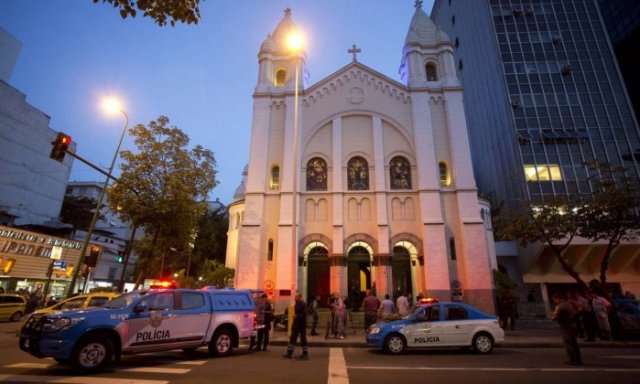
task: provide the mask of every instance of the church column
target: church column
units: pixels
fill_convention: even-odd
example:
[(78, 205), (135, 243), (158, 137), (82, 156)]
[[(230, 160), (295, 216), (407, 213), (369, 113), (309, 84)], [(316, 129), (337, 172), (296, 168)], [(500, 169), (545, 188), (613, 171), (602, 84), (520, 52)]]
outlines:
[[(490, 313), (494, 310), (494, 301), (491, 262), (485, 238), (485, 228), (480, 213), (480, 208), (477, 196), (477, 189), (474, 178), (466, 123), (463, 111), (462, 90), (455, 90), (445, 91), (445, 108), (447, 123), (450, 132), (449, 141), (455, 185), (457, 190), (457, 202), (461, 226), (462, 239), (456, 239), (456, 244), (458, 251), (458, 266), (459, 274), (465, 277), (463, 281), (466, 301)], [(473, 285), (474, 291), (465, 288)]]
[(425, 294), (443, 299), (450, 299), (450, 280), (447, 253), (445, 227), (441, 207), (441, 201), (437, 161), (435, 157), (434, 137), (432, 123), (430, 98), (428, 92), (414, 92), (412, 96), (412, 113), (415, 126), (415, 147), (418, 178), (418, 186), (420, 205), (420, 217), (422, 221), (422, 234), (424, 249), (424, 263), (423, 272), (426, 290)]
[[(378, 116), (373, 116), (373, 141), (375, 173), (375, 182), (376, 210), (377, 214), (376, 221), (378, 223), (377, 228), (378, 253), (377, 256), (379, 261), (389, 257), (390, 253), (389, 248), (389, 234), (388, 213), (386, 187), (386, 179), (384, 151), (383, 128), (382, 119)], [(388, 262), (384, 263), (380, 263), (379, 267), (374, 266), (374, 277), (376, 284), (376, 288), (378, 292), (387, 292), (391, 274), (391, 268)]]
[(332, 165), (331, 182), (329, 186), (332, 192), (332, 223), (333, 227), (332, 252), (330, 256), (337, 259), (331, 260), (330, 267), (330, 274), (331, 278), (330, 285), (331, 292), (338, 292), (342, 295), (348, 294), (348, 289), (346, 265), (344, 250), (344, 223), (343, 200), (342, 157), (342, 117), (336, 117), (332, 123), (332, 157), (331, 161)]

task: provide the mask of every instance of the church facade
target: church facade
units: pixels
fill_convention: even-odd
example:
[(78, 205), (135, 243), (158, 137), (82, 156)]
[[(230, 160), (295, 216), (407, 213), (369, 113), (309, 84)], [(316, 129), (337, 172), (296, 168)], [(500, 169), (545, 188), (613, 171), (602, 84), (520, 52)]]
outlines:
[(289, 8), (274, 30), (261, 45), (258, 57), (258, 80), (253, 97), (254, 103), (249, 162), (229, 210), (229, 225), (226, 265), (235, 270), (235, 286), (239, 288), (262, 289), (272, 295), (278, 308), (288, 304), (297, 290), (309, 301), (317, 295), (325, 301), (331, 292), (343, 295), (373, 289), (378, 297), (406, 293), (428, 295), (444, 300), (462, 300), (494, 313), (492, 269), (496, 268), (495, 254), (488, 203), (479, 199), (473, 173), (460, 82), (456, 76), (450, 39), (433, 24), (417, 2), (402, 52), (400, 72), (402, 82), (398, 82), (359, 62), (355, 44), (349, 51), (353, 56), (350, 63), (314, 84), (306, 86), (305, 52), (293, 52), (287, 48), (287, 38), (296, 28)]

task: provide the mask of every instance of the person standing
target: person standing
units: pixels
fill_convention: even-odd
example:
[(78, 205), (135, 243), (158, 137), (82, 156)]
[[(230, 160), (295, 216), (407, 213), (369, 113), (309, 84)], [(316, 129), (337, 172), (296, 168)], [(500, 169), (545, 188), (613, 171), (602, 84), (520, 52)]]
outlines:
[(372, 294), (370, 289), (366, 291), (366, 296), (362, 303), (365, 313), (365, 330), (369, 328), (369, 326), (376, 322), (377, 318), (377, 312), (380, 305), (380, 301)]
[(282, 357), (288, 358), (292, 358), (298, 337), (300, 337), (300, 342), (302, 350), (302, 354), (296, 358), (299, 360), (307, 360), (309, 359), (308, 355), (306, 333), (307, 317), (307, 304), (302, 300), (302, 296), (300, 293), (296, 293), (295, 298), (294, 313), (294, 317), (291, 330), (291, 334), (286, 353)]
[(403, 292), (397, 299), (396, 302), (396, 307), (400, 316), (403, 317), (409, 314), (409, 303), (407, 298)]
[(389, 294), (385, 294), (385, 299), (381, 302), (382, 314), (382, 318), (385, 319), (392, 315), (395, 311), (395, 306), (393, 302), (390, 298)]
[(567, 355), (569, 359), (565, 364), (572, 365), (582, 365), (582, 362), (580, 350), (577, 340), (577, 330), (574, 321), (575, 317), (573, 308), (568, 302), (564, 301), (562, 297), (558, 292), (553, 295), (553, 301), (556, 306), (554, 311), (552, 314), (552, 318), (558, 322), (560, 329), (563, 342), (565, 346)]
[(592, 290), (590, 294), (591, 300), (591, 305), (599, 331), (599, 337), (603, 340), (609, 340), (611, 335), (611, 328), (608, 317), (608, 314), (612, 307), (612, 304), (607, 300)]
[[(252, 350), (255, 346), (259, 350), (264, 337), (264, 316), (265, 302), (262, 294), (255, 299), (255, 317), (256, 327), (250, 338), (250, 343), (249, 350)], [(256, 335), (257, 337), (257, 343), (256, 340)]]
[(317, 336), (318, 335), (317, 330), (318, 321), (319, 317), (318, 310), (319, 308), (320, 296), (316, 296), (316, 297), (311, 303), (309, 307), (309, 312), (312, 318), (311, 333), (309, 333), (313, 336)]
[(269, 343), (270, 337), (271, 326), (274, 318), (274, 314), (273, 305), (269, 299), (268, 300), (268, 296), (265, 292), (263, 295), (264, 305), (264, 325), (262, 343), (262, 348), (261, 343), (260, 333), (258, 333), (258, 338), (257, 351), (267, 351), (267, 347)]

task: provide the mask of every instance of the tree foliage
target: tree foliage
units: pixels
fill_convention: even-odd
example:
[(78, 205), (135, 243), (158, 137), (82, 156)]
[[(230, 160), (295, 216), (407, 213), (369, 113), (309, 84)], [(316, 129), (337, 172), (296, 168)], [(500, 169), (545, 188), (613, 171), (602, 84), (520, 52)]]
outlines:
[(137, 153), (123, 150), (120, 154), (123, 160), (120, 166), (122, 172), (118, 182), (108, 189), (110, 206), (120, 208), (119, 213), (121, 218), (145, 229), (145, 239), (137, 244), (137, 251), (140, 256), (142, 270), (151, 273), (154, 268), (160, 269), (163, 256), (165, 265), (170, 265), (175, 269), (179, 265), (173, 265), (174, 261), (186, 266), (186, 259), (178, 261), (175, 254), (168, 253), (171, 247), (180, 250), (187, 249), (196, 230), (198, 222), (207, 209), (206, 201), (209, 193), (217, 185), (216, 174), (216, 163), (213, 152), (198, 145), (188, 150), (189, 137), (175, 126), (169, 126), (169, 118), (162, 116), (146, 125), (139, 124), (129, 130), (138, 149)]
[[(60, 214), (61, 221), (68, 224), (72, 225), (74, 231), (80, 229), (87, 229), (90, 225), (96, 206), (96, 201), (88, 197), (81, 196), (81, 197), (70, 195), (65, 195)], [(104, 215), (102, 213), (103, 206), (101, 206), (101, 211), (98, 216), (99, 220), (104, 219)]]
[(215, 211), (208, 211), (201, 218), (198, 224), (198, 235), (196, 239), (192, 257), (192, 263), (198, 263), (203, 260), (210, 259), (224, 263), (226, 255), (226, 251), (228, 224), (228, 217), (226, 209), (223, 207)]
[(563, 254), (577, 236), (595, 242), (606, 240), (607, 244), (600, 264), (600, 283), (606, 288), (606, 273), (612, 254), (622, 241), (633, 241), (640, 230), (640, 198), (636, 179), (627, 177), (624, 169), (604, 164), (589, 164), (588, 168), (593, 176), (591, 181), (595, 191), (592, 195), (560, 195), (547, 199), (541, 204), (527, 203), (521, 210), (504, 210), (495, 220), (496, 239), (518, 239), (520, 245), (525, 246), (532, 243), (542, 243), (550, 247), (563, 269), (574, 278), (581, 288), (586, 290), (588, 286), (580, 277), (574, 266)]
[(175, 22), (180, 22), (188, 24), (197, 24), (201, 17), (199, 8), (200, 0), (93, 0), (94, 3), (102, 2), (110, 4), (115, 8), (119, 9), (120, 16), (125, 19), (129, 16), (133, 18), (137, 15), (138, 11), (142, 11), (143, 17), (150, 17), (160, 26), (165, 26), (169, 22), (171, 26), (175, 26)]

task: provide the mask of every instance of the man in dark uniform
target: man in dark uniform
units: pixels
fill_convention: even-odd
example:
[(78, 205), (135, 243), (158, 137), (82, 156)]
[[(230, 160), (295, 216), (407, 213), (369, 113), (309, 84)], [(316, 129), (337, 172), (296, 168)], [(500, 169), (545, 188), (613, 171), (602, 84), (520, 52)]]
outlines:
[(552, 314), (552, 318), (557, 321), (560, 327), (562, 339), (566, 349), (567, 355), (569, 359), (565, 364), (572, 365), (582, 365), (581, 355), (577, 339), (577, 329), (574, 320), (574, 312), (572, 307), (568, 302), (564, 301), (562, 296), (558, 293), (553, 294), (553, 300), (556, 306), (555, 310)]
[(286, 354), (282, 356), (286, 358), (291, 358), (294, 351), (298, 336), (300, 336), (300, 341), (302, 349), (302, 354), (296, 358), (299, 360), (308, 360), (307, 340), (306, 338), (307, 308), (306, 303), (303, 301), (300, 293), (296, 293), (294, 309), (294, 317), (291, 330), (291, 334)]

